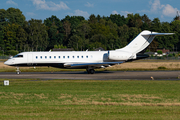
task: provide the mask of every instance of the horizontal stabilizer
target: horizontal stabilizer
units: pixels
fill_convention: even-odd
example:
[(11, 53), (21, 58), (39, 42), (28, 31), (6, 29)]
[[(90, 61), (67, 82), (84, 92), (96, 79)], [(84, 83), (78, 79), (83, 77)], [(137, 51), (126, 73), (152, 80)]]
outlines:
[(159, 36), (168, 35), (172, 35), (176, 33), (153, 33), (155, 32), (148, 34), (140, 34), (143, 36), (149, 35), (147, 36), (152, 35)]

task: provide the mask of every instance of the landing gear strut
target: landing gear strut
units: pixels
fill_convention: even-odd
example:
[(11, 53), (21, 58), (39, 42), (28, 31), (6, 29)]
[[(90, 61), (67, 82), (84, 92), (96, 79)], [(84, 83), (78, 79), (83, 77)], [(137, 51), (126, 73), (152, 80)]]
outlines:
[(93, 69), (88, 69), (86, 70), (88, 74), (94, 74), (95, 72), (95, 70)]
[(19, 74), (20, 74), (20, 72), (19, 67), (15, 67), (17, 68), (16, 73)]

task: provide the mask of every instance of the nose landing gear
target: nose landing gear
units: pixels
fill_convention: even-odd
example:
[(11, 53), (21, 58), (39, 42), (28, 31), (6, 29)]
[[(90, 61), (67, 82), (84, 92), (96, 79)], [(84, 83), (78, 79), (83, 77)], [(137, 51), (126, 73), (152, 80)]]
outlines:
[(21, 71), (20, 71), (19, 67), (15, 67), (17, 68), (16, 73), (17, 74), (19, 75)]

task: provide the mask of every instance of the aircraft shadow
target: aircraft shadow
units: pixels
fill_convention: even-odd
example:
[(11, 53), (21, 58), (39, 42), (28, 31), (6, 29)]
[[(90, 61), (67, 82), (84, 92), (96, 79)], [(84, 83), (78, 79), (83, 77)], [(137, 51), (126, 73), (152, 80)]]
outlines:
[[(85, 71), (69, 71), (63, 72), (65, 71), (61, 72), (42, 72), (39, 74), (89, 74)], [(113, 73), (113, 71), (95, 71), (94, 75), (95, 74), (100, 74), (109, 73)]]

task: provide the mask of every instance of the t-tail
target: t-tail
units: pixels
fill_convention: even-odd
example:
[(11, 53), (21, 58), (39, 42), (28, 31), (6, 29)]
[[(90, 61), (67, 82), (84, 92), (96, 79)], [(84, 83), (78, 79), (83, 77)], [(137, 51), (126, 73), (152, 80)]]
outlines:
[(168, 35), (172, 35), (175, 33), (161, 33), (153, 32), (146, 30), (145, 30), (143, 31), (133, 40), (126, 46), (124, 48), (113, 50), (115, 51), (110, 51), (108, 52), (108, 56), (110, 60), (121, 60), (126, 59), (126, 61), (128, 61), (140, 59), (146, 58), (149, 56), (144, 54), (138, 54), (146, 48), (148, 47), (155, 37), (156, 36)]
[(133, 40), (126, 46), (125, 47), (120, 49), (116, 49), (116, 50), (120, 50), (128, 52), (135, 54), (136, 54), (140, 52), (146, 48), (147, 47), (148, 47), (151, 42), (152, 42), (156, 35), (157, 36), (168, 35), (172, 35), (175, 33), (161, 33), (153, 32), (145, 30), (143, 31)]

